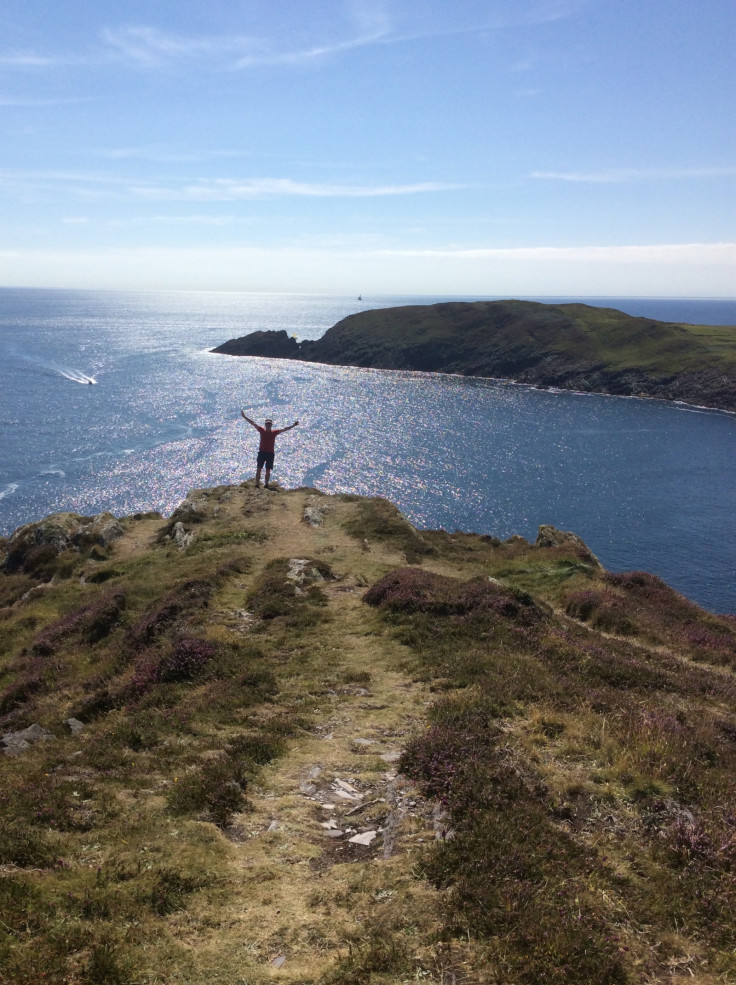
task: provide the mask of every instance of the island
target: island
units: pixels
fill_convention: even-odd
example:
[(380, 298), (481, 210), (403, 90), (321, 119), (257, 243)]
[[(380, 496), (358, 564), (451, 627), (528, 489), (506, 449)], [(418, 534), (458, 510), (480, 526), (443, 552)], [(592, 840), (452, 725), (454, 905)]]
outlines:
[(319, 340), (298, 342), (285, 332), (259, 331), (226, 342), (211, 351), (228, 355), (271, 357), (359, 367), (445, 373), (509, 380), (539, 387), (608, 394), (652, 397), (736, 412), (736, 326), (708, 326), (666, 322), (628, 315), (618, 310), (575, 303), (558, 305), (516, 300), (497, 301), (454, 302), (375, 309), (353, 314), (334, 325)]
[(607, 571), (581, 538), (546, 521), (533, 539), (417, 529), (386, 499), (301, 489), (255, 488), (252, 481), (193, 490), (170, 516), (56, 513), (0, 538), (0, 982), (16, 985), (123, 985), (127, 983), (386, 985), (403, 982), (601, 985), (736, 981), (736, 618), (705, 612), (650, 573)]

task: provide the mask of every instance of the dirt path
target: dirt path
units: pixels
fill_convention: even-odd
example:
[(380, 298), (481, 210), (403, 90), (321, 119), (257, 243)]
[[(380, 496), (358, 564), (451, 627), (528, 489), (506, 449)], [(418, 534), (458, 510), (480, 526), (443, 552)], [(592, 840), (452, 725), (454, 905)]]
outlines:
[(425, 802), (396, 768), (400, 753), (411, 735), (426, 727), (425, 716), (432, 697), (402, 669), (406, 659), (405, 649), (382, 630), (373, 612), (361, 601), (365, 586), (403, 559), (377, 543), (366, 545), (345, 533), (342, 524), (348, 507), (306, 491), (296, 494), (243, 488), (219, 506), (222, 523), (249, 521), (267, 533), (256, 553), (259, 571), (271, 558), (324, 559), (337, 577), (323, 584), (331, 617), (313, 635), (298, 641), (281, 680), (282, 698), (298, 702), (305, 691), (311, 694), (312, 731), (299, 733), (286, 754), (264, 769), (258, 787), (249, 791), (250, 810), (238, 817), (230, 835), (236, 876), (231, 904), (219, 930), (199, 938), (197, 947), (221, 954), (226, 932), (231, 961), (243, 968), (243, 981), (315, 981), (362, 940), (367, 941), (389, 907), (393, 924), (403, 921), (426, 929), (436, 918), (436, 893), (411, 874), (419, 848), (444, 835), (444, 820), (435, 805)]

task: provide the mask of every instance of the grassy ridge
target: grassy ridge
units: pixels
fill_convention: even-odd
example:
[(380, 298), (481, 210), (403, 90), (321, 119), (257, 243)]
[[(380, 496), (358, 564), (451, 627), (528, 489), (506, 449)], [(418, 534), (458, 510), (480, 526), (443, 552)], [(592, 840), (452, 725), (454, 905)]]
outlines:
[[(56, 736), (0, 761), (0, 982), (4, 985), (178, 985), (282, 981), (320, 985), (387, 985), (407, 981), (639, 985), (683, 981), (717, 985), (736, 976), (736, 678), (736, 619), (708, 614), (646, 573), (608, 574), (579, 539), (543, 527), (538, 543), (440, 531), (419, 533), (385, 500), (257, 490), (243, 486), (194, 493), (169, 521), (153, 516), (124, 519), (116, 542), (58, 549), (30, 535), (0, 551), (0, 734), (39, 725)], [(323, 802), (338, 800), (349, 791), (334, 817), (344, 831), (330, 838)], [(400, 774), (376, 753), (387, 743), (401, 748)], [(371, 830), (371, 847), (353, 846), (347, 832)], [(181, 549), (172, 537), (177, 521), (194, 537)], [(83, 724), (77, 733), (64, 724), (71, 716)]]
[(386, 358), (404, 359), (411, 345), (424, 349), (449, 343), (461, 346), (456, 361), (474, 357), (482, 364), (494, 359), (500, 364), (538, 359), (543, 354), (554, 353), (615, 372), (634, 369), (643, 371), (662, 379), (680, 373), (718, 369), (730, 376), (736, 369), (736, 328), (668, 323), (625, 314), (617, 310), (578, 304), (549, 305), (533, 302), (507, 301), (499, 302), (450, 303), (373, 310), (346, 317), (313, 346), (320, 354), (343, 348), (346, 353), (360, 352), (360, 346), (381, 348)]

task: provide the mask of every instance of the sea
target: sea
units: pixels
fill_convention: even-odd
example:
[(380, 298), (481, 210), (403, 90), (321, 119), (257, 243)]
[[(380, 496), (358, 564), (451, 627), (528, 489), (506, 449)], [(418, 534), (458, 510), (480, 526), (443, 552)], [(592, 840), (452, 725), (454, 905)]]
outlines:
[[(279, 438), (274, 476), (282, 487), (313, 486), (325, 491), (388, 497), (419, 528), (473, 531), (503, 538), (517, 533), (533, 541), (540, 523), (579, 534), (609, 570), (648, 570), (712, 612), (736, 613), (736, 415), (662, 401), (541, 390), (504, 381), (412, 372), (345, 368), (271, 359), (222, 356), (209, 351), (226, 340), (257, 330), (284, 330), (300, 339), (315, 339), (346, 315), (372, 308), (460, 299), (436, 296), (339, 296), (242, 293), (66, 291), (0, 288), (0, 535), (56, 511), (126, 514), (154, 510), (170, 514), (192, 489), (240, 482), (253, 475), (258, 437), (239, 412), (258, 420), (271, 416), (277, 428), (298, 420), (300, 426)], [(663, 320), (736, 326), (736, 299), (530, 298), (550, 302), (578, 301)]]

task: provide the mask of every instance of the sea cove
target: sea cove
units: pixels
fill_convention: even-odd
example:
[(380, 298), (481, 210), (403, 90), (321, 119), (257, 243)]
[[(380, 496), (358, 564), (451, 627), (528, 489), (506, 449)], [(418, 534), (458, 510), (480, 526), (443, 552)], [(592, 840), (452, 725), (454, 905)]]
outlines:
[[(15, 291), (0, 290), (0, 351), (3, 355), (0, 400), (0, 533), (59, 510), (122, 515), (152, 509), (170, 513), (192, 488), (239, 482), (251, 475), (256, 449), (238, 414), (301, 421), (300, 429), (283, 438), (274, 473), (283, 486), (314, 485), (326, 491), (388, 496), (418, 527), (472, 530), (503, 538), (517, 533), (533, 540), (541, 522), (579, 533), (610, 570), (647, 569), (712, 610), (736, 612), (736, 416), (657, 401), (547, 392), (485, 380), (216, 356), (206, 351), (228, 338), (261, 329), (285, 330), (301, 339), (316, 339), (347, 314), (370, 308), (450, 299), (405, 297), (356, 299), (308, 296)], [(600, 304), (655, 318), (729, 324), (736, 320), (734, 303), (600, 298)], [(96, 385), (78, 384), (73, 375), (95, 379)]]

